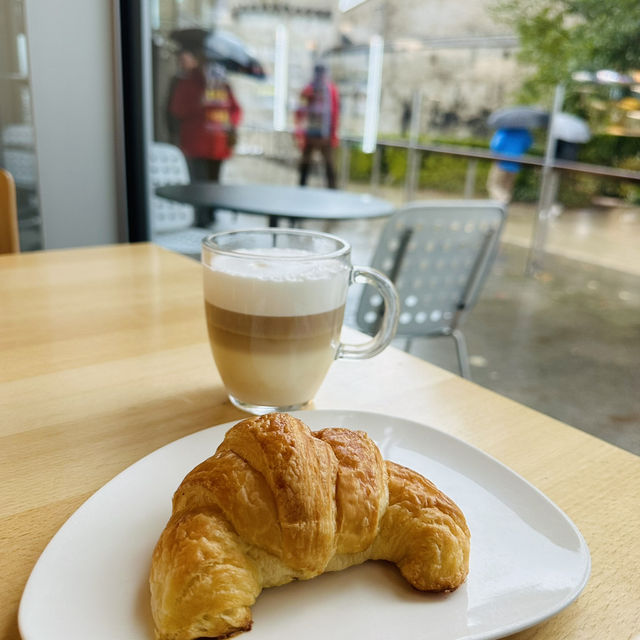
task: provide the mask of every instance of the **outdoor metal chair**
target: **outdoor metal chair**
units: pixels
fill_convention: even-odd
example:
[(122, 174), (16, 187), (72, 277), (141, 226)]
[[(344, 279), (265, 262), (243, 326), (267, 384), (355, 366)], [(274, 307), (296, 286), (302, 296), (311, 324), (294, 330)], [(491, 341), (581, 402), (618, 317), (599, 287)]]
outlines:
[[(412, 203), (396, 213), (384, 226), (371, 266), (383, 272), (394, 282), (401, 302), (401, 308), (397, 336), (406, 338), (405, 350), (409, 352), (413, 338), (424, 337), (448, 336), (454, 339), (460, 371), (463, 377), (470, 378), (470, 368), (465, 339), (459, 327), (474, 305), (496, 256), (506, 215), (505, 206), (494, 201), (464, 200), (460, 201), (429, 201)], [(382, 299), (369, 288), (364, 288), (357, 313), (357, 325), (367, 333), (375, 333), (382, 310)]]
[(163, 247), (173, 251), (194, 257), (199, 256), (202, 238), (210, 233), (208, 229), (194, 227), (195, 215), (193, 206), (175, 202), (155, 195), (155, 189), (160, 186), (180, 184), (187, 184), (191, 181), (188, 166), (182, 151), (176, 146), (164, 143), (153, 142), (150, 147), (149, 158), (149, 177), (152, 191), (150, 199), (151, 205), (151, 215), (153, 234), (153, 242)]

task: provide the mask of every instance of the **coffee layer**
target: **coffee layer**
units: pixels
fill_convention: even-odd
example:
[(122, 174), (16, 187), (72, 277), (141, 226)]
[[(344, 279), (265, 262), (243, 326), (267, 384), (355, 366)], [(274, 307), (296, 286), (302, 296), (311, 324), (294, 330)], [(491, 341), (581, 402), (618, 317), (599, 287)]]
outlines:
[(206, 317), (212, 351), (219, 372), (227, 390), (236, 398), (246, 403), (273, 406), (286, 406), (302, 404), (312, 399), (317, 391), (335, 357), (343, 319), (344, 306), (327, 313), (293, 317), (253, 316), (231, 312), (206, 303)]
[(284, 259), (273, 259), (282, 257), (282, 250), (264, 250), (260, 256), (208, 256), (208, 264), (204, 265), (204, 293), (207, 302), (220, 308), (247, 315), (274, 316), (295, 316), (314, 315), (336, 309), (344, 304), (349, 278), (349, 267), (340, 259), (304, 259), (311, 257), (303, 255), (289, 256)]

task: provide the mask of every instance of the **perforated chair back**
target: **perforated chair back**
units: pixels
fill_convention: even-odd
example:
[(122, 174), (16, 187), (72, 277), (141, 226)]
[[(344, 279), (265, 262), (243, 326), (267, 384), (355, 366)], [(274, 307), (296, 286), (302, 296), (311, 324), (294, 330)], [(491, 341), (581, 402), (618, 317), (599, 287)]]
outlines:
[(155, 187), (178, 184), (186, 184), (190, 182), (190, 175), (186, 160), (180, 149), (170, 144), (154, 142), (151, 146), (149, 156), (149, 177), (152, 189), (151, 200), (151, 208), (152, 224), (154, 232), (161, 233), (188, 228), (193, 225), (195, 218), (194, 208), (190, 205), (173, 202), (155, 195)]
[[(371, 265), (385, 273), (395, 284), (401, 303), (401, 309), (397, 335), (407, 337), (453, 335), (464, 317), (474, 305), (495, 258), (506, 214), (505, 209), (501, 204), (493, 201), (465, 200), (416, 202), (397, 212), (384, 227)], [(357, 314), (358, 327), (371, 334), (376, 330), (382, 310), (380, 297), (368, 288), (363, 291)], [(463, 371), (467, 363), (460, 361)]]

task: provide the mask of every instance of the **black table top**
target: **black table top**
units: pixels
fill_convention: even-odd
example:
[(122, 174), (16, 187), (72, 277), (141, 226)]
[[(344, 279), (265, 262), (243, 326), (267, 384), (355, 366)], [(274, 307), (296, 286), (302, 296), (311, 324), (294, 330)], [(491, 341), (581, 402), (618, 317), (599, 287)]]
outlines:
[(393, 214), (394, 206), (388, 201), (368, 195), (337, 190), (281, 185), (253, 184), (221, 184), (209, 182), (195, 182), (190, 184), (165, 186), (156, 188), (156, 194), (161, 197), (195, 206), (207, 206), (239, 212), (289, 218), (335, 220), (384, 217)]

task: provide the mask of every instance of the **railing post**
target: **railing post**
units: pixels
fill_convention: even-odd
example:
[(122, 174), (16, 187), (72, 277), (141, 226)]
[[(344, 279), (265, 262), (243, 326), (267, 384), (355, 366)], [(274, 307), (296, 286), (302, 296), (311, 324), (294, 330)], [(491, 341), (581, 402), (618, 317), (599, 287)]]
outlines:
[(381, 162), (382, 152), (381, 147), (378, 143), (373, 154), (373, 160), (370, 185), (371, 184), (372, 191), (376, 194), (379, 192), (380, 179), (381, 175)]
[(415, 190), (418, 182), (420, 161), (422, 156), (420, 151), (416, 149), (408, 149), (408, 157), (407, 178), (405, 182), (405, 202), (409, 202), (414, 199)]
[(348, 187), (350, 176), (350, 160), (351, 148), (349, 142), (343, 141), (340, 148), (341, 152), (340, 162), (339, 179), (340, 186), (344, 189)]
[(467, 163), (467, 169), (465, 179), (464, 194), (464, 198), (469, 199), (473, 198), (475, 191), (475, 186), (477, 170), (478, 160), (476, 159), (469, 159)]
[(558, 176), (552, 165), (555, 159), (556, 141), (553, 132), (553, 122), (556, 114), (561, 111), (564, 100), (565, 86), (559, 83), (556, 87), (551, 115), (549, 120), (547, 140), (537, 212), (529, 255), (525, 271), (525, 275), (532, 275), (542, 267), (544, 250), (546, 243), (550, 213), (557, 193), (558, 185)]
[(406, 203), (413, 199), (418, 179), (419, 165), (421, 154), (416, 148), (419, 142), (422, 94), (419, 89), (413, 92), (411, 116), (409, 141), (407, 149), (407, 166), (405, 178), (405, 186), (404, 197)]

